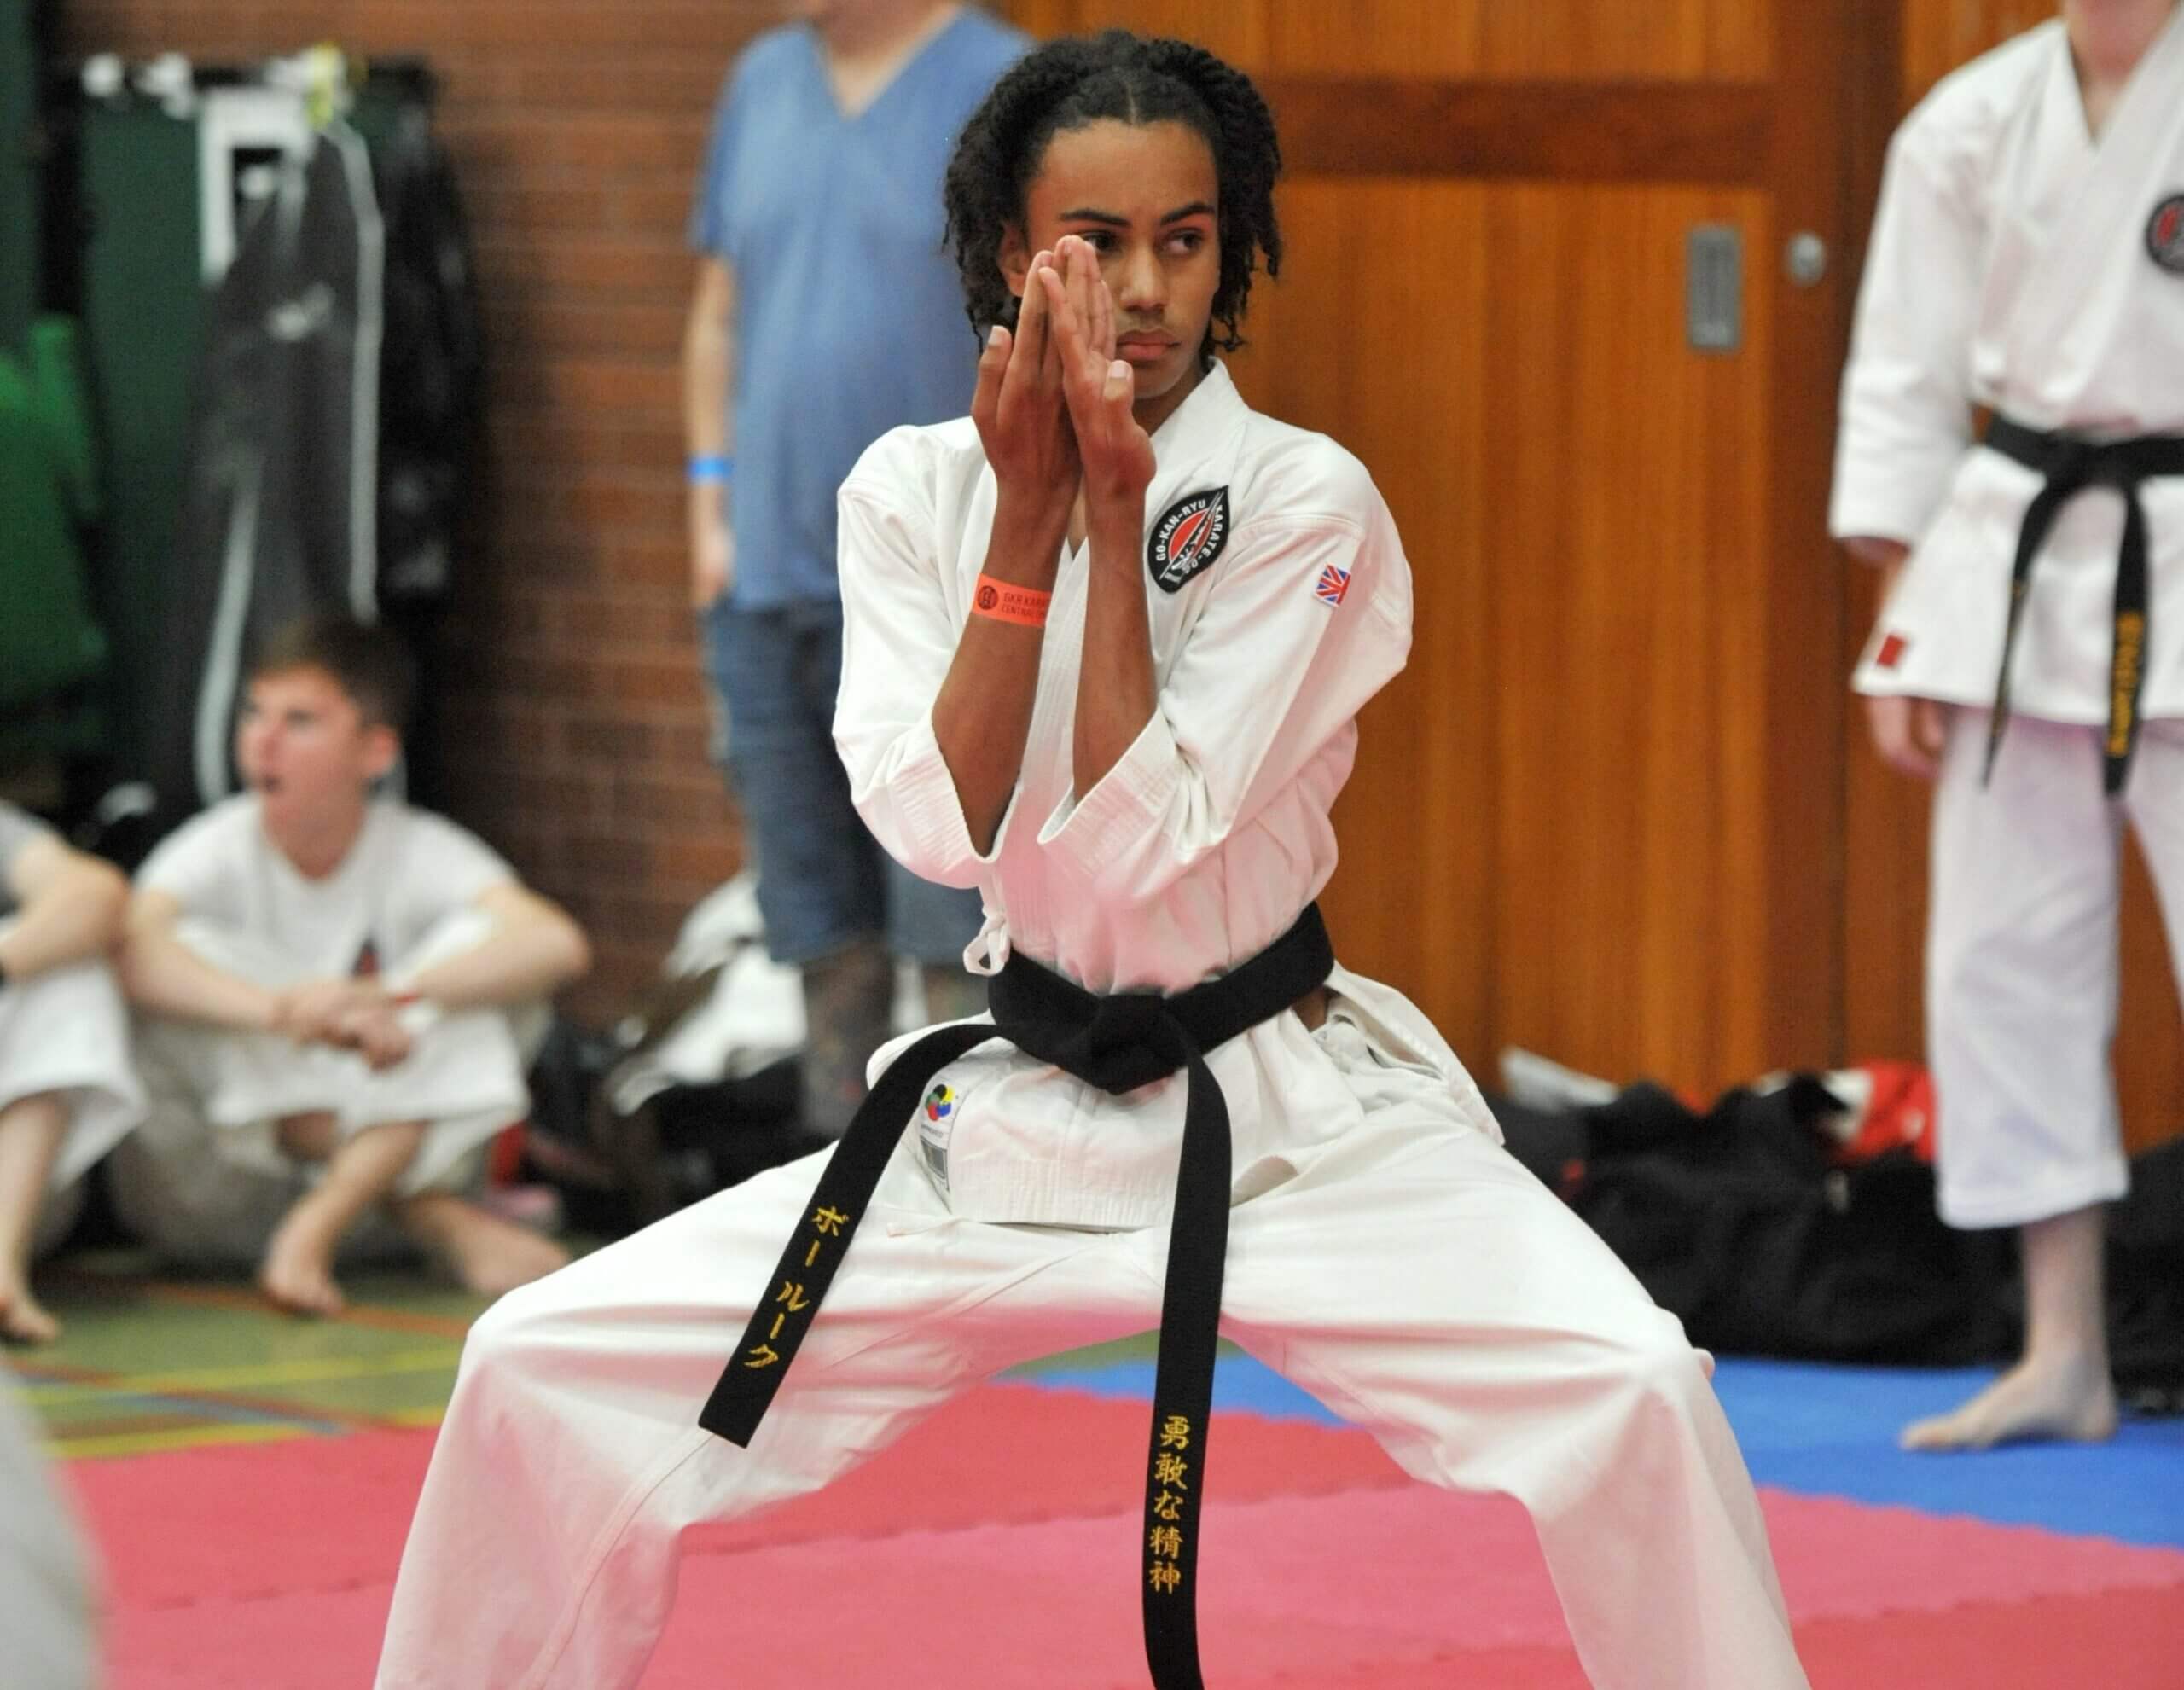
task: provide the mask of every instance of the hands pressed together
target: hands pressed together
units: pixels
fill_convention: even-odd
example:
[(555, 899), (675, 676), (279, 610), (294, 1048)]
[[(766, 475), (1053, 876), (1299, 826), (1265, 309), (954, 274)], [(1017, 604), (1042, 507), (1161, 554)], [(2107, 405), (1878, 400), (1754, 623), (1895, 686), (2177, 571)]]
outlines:
[(270, 1031), (299, 1045), (315, 1043), (357, 1052), (374, 1071), (383, 1071), (405, 1060), (413, 1048), (413, 1037), (400, 1018), (401, 1002), (373, 979), (328, 979), (308, 982), (276, 994)]
[(1084, 240), (1071, 235), (1031, 260), (1015, 332), (996, 326), (979, 361), (972, 415), (1000, 485), (1002, 501), (1049, 514), (1070, 511), (1082, 491), (1091, 526), (1127, 514), (1133, 531), (1141, 526), (1143, 497), (1155, 468), (1151, 439), (1134, 416), (1135, 384), (1130, 365), (1117, 358), (1113, 305), (1095, 253)]

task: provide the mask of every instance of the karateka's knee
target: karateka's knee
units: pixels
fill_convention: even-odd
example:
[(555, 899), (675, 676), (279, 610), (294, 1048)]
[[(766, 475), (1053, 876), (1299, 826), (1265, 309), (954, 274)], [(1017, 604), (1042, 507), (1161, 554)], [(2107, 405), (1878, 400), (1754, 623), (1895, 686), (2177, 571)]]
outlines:
[(522, 1390), (526, 1380), (534, 1376), (558, 1324), (554, 1299), (545, 1292), (546, 1281), (541, 1281), (504, 1292), (475, 1319), (464, 1341), (458, 1385), (490, 1382), (497, 1390)]
[(1656, 1316), (1607, 1342), (1599, 1357), (1592, 1381), (1600, 1398), (1619, 1421), (1665, 1425), (1690, 1420), (1702, 1401), (1711, 1397), (1710, 1357), (1690, 1344), (1679, 1321), (1664, 1311), (1656, 1311)]

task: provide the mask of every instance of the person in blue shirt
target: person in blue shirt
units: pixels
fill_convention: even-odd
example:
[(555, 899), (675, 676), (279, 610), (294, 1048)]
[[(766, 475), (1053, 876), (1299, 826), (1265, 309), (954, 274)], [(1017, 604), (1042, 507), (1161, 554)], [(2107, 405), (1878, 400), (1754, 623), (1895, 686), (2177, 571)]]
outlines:
[(802, 20), (758, 36), (731, 69), (719, 102), (690, 234), (701, 258), (683, 356), (694, 600), (702, 619), (707, 668), (727, 725), (727, 761), (758, 872), (759, 901), (773, 955), (803, 970), (807, 1024), (803, 1113), (815, 1131), (838, 1136), (863, 1095), (865, 1060), (888, 1033), (897, 955), (922, 966), (930, 1020), (956, 1019), (984, 1008), (984, 987), (961, 964), (981, 919), (976, 894), (921, 882), (887, 858), (857, 817), (831, 734), (841, 665), (842, 614), (836, 572), (836, 491), (868, 445), (896, 425), (936, 423), (963, 414), (975, 380), (979, 344), (964, 326), (956, 267), (944, 247), (940, 184), (956, 133), (1029, 40), (974, 6), (932, 0), (804, 0)]

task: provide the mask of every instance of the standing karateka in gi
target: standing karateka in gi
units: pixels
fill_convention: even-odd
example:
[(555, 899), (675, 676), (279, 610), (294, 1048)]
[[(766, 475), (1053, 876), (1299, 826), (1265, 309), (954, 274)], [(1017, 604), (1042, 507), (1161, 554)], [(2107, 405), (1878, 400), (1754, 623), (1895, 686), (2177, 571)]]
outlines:
[(129, 887), (118, 869), (72, 848), (27, 813), (0, 802), (0, 1341), (44, 1344), (59, 1336), (59, 1325), (32, 1296), (29, 1269), (38, 1253), (55, 1242), (80, 1210), (79, 1178), (142, 1118), (142, 1094), (131, 1062), (126, 1016), (107, 956), (121, 933)]
[(336, 1257), (415, 1245), (444, 1260), (469, 1288), (491, 1294), (541, 1275), (567, 1260), (561, 1247), (469, 1200), (487, 1140), (523, 1115), (528, 1103), (517, 1017), (589, 964), (584, 935), (564, 912), (522, 886), (504, 860), (455, 823), (374, 793), (398, 757), (415, 677), (398, 642), (384, 629), (333, 619), (303, 623), (270, 642), (254, 665), (236, 732), (237, 762), (250, 790), (206, 810), (162, 843), (139, 871), (124, 955), (124, 983), (142, 1015), (138, 1050), (151, 1098), (148, 1119), (114, 1160), (113, 1193), (122, 1218), (171, 1258), (198, 1266), (258, 1266), (260, 1286), (281, 1306), (305, 1315), (339, 1312)]
[[(2184, 19), (2174, 0), (2065, 0), (2062, 14), (1945, 79), (1901, 127), (1890, 156), (1844, 386), (1832, 528), (1892, 578), (1857, 677), (1883, 756), (1936, 784), (1926, 977), (1927, 1035), (1940, 1111), (1939, 1205), (1952, 1225), (2020, 1228), (2028, 1321), (2021, 1363), (1955, 1412), (1909, 1426), (1907, 1446), (1975, 1448), (2015, 1437), (2106, 1438), (2117, 1425), (2103, 1316), (2104, 1205), (2127, 1188), (2109, 1054), (2116, 1022), (2119, 841), (2126, 822), (2136, 829), (2163, 898), (2173, 957), (2184, 955)], [(1975, 444), (1974, 406), (1994, 413), (1983, 443)]]
[[(841, 567), (849, 639), (836, 735), (860, 810), (888, 849), (922, 875), (982, 891), (989, 917), (972, 954), (1007, 1016), (1015, 985), (1145, 1027), (1291, 955), (1337, 860), (1329, 810), (1353, 764), (1356, 711), (1403, 665), (1410, 639), (1410, 577), (1391, 518), (1364, 468), (1339, 445), (1248, 409), (1223, 366), (1257, 264), (1278, 260), (1274, 127), (1250, 81), (1199, 48), (1114, 34), (1047, 44), (1005, 76), (964, 132), (949, 175), (949, 214), (974, 323), (991, 327), (970, 420), (888, 433), (841, 490)], [(379, 1682), (386, 1689), (604, 1690), (636, 1683), (667, 1613), (682, 1528), (817, 1490), (959, 1391), (1030, 1356), (1141, 1331), (1160, 1320), (1180, 1151), (1199, 1112), (1179, 1076), (1114, 1093), (991, 1042), (953, 1061), (884, 1127), (868, 1214), (834, 1210), (813, 1159), (716, 1196), (504, 1300), (473, 1328), (398, 1579)], [(1316, 966), (1303, 989), (1207, 1053), (1232, 1129), (1211, 1202), (1227, 1232), (1222, 1330), (1372, 1431), (1421, 1480), (1516, 1495), (1531, 1510), (1584, 1667), (1600, 1685), (1746, 1690), (1802, 1684), (1759, 1508), (1699, 1354), (1596, 1239), (1504, 1152), (1476, 1090), (1426, 1018), (1390, 988)], [(715, 1387), (765, 1377), (780, 1394), (745, 1449), (700, 1426)], [(771, 1272), (790, 1234), (799, 1265), (861, 1219), (830, 1295)], [(1155, 1420), (1178, 1467), (1199, 1459), (1205, 1431)], [(781, 1370), (770, 1337), (808, 1317), (795, 1367)], [(1183, 1575), (1165, 1559), (1152, 1566), (1147, 1616)], [(828, 1182), (880, 1110), (853, 1124)]]

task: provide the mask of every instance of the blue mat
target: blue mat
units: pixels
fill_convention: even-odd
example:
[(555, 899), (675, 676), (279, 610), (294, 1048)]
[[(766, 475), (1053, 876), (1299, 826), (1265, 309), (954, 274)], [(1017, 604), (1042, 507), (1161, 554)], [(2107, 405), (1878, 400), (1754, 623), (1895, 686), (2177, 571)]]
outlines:
[[(2184, 1548), (2184, 1419), (2134, 1419), (2106, 1446), (2029, 1445), (1968, 1455), (1914, 1455), (1896, 1449), (1895, 1436), (1904, 1423), (1961, 1402), (1993, 1375), (1984, 1370), (1881, 1369), (1748, 1360), (1722, 1360), (1714, 1381), (1756, 1482), (1788, 1490), (2108, 1538), (2136, 1544)], [(1224, 1352), (1216, 1372), (1215, 1407), (1333, 1426), (1343, 1423), (1304, 1391), (1246, 1356)], [(1129, 1359), (1080, 1368), (1041, 1368), (1028, 1382), (1149, 1402), (1155, 1371), (1150, 1360)]]

